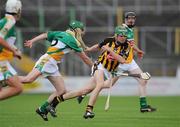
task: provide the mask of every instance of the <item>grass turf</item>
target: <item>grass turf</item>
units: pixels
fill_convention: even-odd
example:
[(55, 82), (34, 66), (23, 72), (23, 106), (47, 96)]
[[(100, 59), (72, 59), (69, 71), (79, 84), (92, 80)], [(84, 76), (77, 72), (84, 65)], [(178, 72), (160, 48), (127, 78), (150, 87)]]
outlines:
[(49, 114), (49, 121), (47, 122), (43, 121), (35, 112), (35, 109), (44, 102), (48, 96), (43, 94), (36, 95), (36, 94), (31, 95), (31, 94), (27, 95), (25, 94), (0, 102), (0, 127), (180, 127), (180, 96), (164, 97), (148, 97), (148, 102), (152, 105), (158, 108), (158, 111), (153, 113), (139, 113), (139, 97), (111, 97), (110, 104), (110, 110), (106, 112), (104, 110), (104, 105), (107, 97), (99, 97), (95, 107), (94, 111), (96, 115), (95, 118), (86, 120), (82, 118), (89, 96), (79, 105), (76, 100), (77, 99), (70, 100), (60, 104), (58, 107), (58, 118), (52, 118)]

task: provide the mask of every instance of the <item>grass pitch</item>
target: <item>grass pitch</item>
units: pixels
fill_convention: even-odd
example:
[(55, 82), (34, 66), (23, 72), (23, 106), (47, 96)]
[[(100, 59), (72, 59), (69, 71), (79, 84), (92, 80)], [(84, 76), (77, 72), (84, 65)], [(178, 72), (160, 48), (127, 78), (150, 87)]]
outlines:
[(180, 96), (164, 97), (148, 97), (148, 102), (153, 106), (157, 107), (159, 111), (152, 113), (139, 113), (139, 97), (111, 97), (110, 104), (110, 110), (106, 112), (104, 109), (104, 105), (106, 101), (106, 97), (99, 97), (95, 107), (94, 111), (96, 115), (93, 119), (88, 119), (86, 120), (82, 117), (89, 98), (88, 96), (81, 104), (77, 103), (76, 99), (70, 100), (60, 104), (58, 107), (58, 118), (52, 118), (49, 114), (49, 122), (44, 121), (35, 113), (35, 109), (44, 102), (48, 96), (47, 94), (30, 95), (22, 94), (22, 95), (0, 102), (0, 127), (180, 127)]

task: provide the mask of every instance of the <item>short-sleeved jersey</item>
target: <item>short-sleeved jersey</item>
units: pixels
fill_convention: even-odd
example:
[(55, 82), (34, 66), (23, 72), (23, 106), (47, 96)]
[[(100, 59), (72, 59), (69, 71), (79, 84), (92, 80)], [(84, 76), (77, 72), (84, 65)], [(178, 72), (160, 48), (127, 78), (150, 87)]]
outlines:
[[(122, 25), (126, 27), (124, 28), (126, 28), (128, 32), (127, 39), (129, 42), (134, 41), (134, 29), (130, 28), (125, 24)], [(133, 53), (133, 49), (131, 49), (131, 50), (128, 57), (126, 61), (126, 63), (131, 63), (133, 59), (134, 55)]]
[(127, 36), (127, 40), (130, 41), (134, 40), (134, 29), (132, 28), (130, 28), (125, 24), (122, 25), (127, 29), (128, 35)]
[(57, 61), (60, 61), (63, 56), (63, 55), (68, 53), (72, 50), (74, 50), (76, 52), (82, 52), (82, 49), (78, 44), (77, 40), (74, 35), (66, 31), (49, 31), (47, 34), (47, 39), (50, 43), (51, 41), (51, 46), (48, 48), (47, 53), (48, 54), (52, 57)]
[[(128, 45), (130, 44), (126, 42), (122, 43), (115, 42), (115, 38), (113, 37), (109, 38), (107, 38), (101, 43), (99, 45), (100, 48), (105, 45), (107, 45), (116, 53), (120, 55), (124, 58), (127, 59), (129, 55), (130, 50), (132, 49), (130, 45)], [(118, 60), (113, 59), (113, 58), (108, 51), (103, 52), (100, 56), (99, 55), (98, 62), (100, 62), (109, 72), (110, 70), (110, 72), (115, 70), (119, 64)]]
[[(15, 25), (16, 21), (12, 15), (5, 14), (7, 15), (2, 19), (0, 21), (0, 37), (4, 39), (9, 45), (14, 45), (16, 38)], [(11, 60), (13, 57), (13, 53), (10, 51), (6, 49), (2, 46), (0, 44), (0, 60)]]

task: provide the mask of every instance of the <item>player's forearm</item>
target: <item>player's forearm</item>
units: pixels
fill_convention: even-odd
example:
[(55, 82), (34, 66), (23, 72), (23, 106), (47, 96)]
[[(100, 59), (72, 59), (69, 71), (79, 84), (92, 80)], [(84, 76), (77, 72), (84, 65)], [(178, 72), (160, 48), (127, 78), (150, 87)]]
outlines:
[(144, 54), (144, 52), (135, 45), (133, 48), (134, 50), (135, 51), (139, 54), (141, 54), (141, 58)]
[(111, 55), (112, 55), (114, 59), (118, 60), (120, 63), (124, 64), (126, 61), (124, 58), (111, 50), (109, 51)]
[(16, 49), (9, 45), (4, 39), (0, 37), (0, 45), (1, 45), (5, 48), (10, 51), (15, 52)]
[(93, 65), (93, 63), (91, 59), (83, 52), (79, 53), (76, 54), (83, 60), (84, 64), (85, 62), (88, 66), (92, 67)]
[(43, 33), (37, 36), (30, 40), (33, 42), (33, 43), (38, 41), (43, 40), (47, 38), (47, 33)]
[(141, 51), (134, 43), (133, 49), (135, 49), (133, 50), (137, 52)]
[(97, 43), (96, 45), (94, 45), (86, 50), (89, 52), (92, 52), (100, 50), (99, 49), (99, 47)]
[(93, 65), (93, 64), (92, 60), (88, 57), (87, 56), (82, 60), (90, 67), (94, 66)]
[(135, 50), (133, 51), (138, 51), (138, 47), (134, 44), (133, 49)]

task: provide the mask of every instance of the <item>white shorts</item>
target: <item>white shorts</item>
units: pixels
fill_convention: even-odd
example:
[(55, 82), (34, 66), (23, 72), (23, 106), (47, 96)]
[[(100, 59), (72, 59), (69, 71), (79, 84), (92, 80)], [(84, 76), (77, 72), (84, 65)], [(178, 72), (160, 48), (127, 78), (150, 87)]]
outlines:
[(108, 79), (110, 79), (111, 74), (112, 73), (107, 70), (107, 68), (106, 70), (100, 62), (97, 67), (98, 70), (103, 70), (106, 81)]
[(2, 81), (8, 79), (8, 78), (13, 76), (16, 75), (17, 75), (17, 73), (14, 68), (10, 65), (9, 61), (5, 61), (7, 60), (3, 61), (0, 61), (0, 81)]
[(128, 64), (119, 64), (117, 70), (118, 72), (127, 71), (131, 71), (135, 69), (139, 68), (139, 67), (135, 61), (133, 59), (132, 62)]
[(38, 69), (42, 74), (44, 77), (51, 76), (61, 76), (61, 75), (58, 68), (57, 63), (57, 61), (52, 58), (52, 57), (47, 54), (44, 54), (44, 55), (40, 57), (40, 58), (36, 63), (34, 68)]

